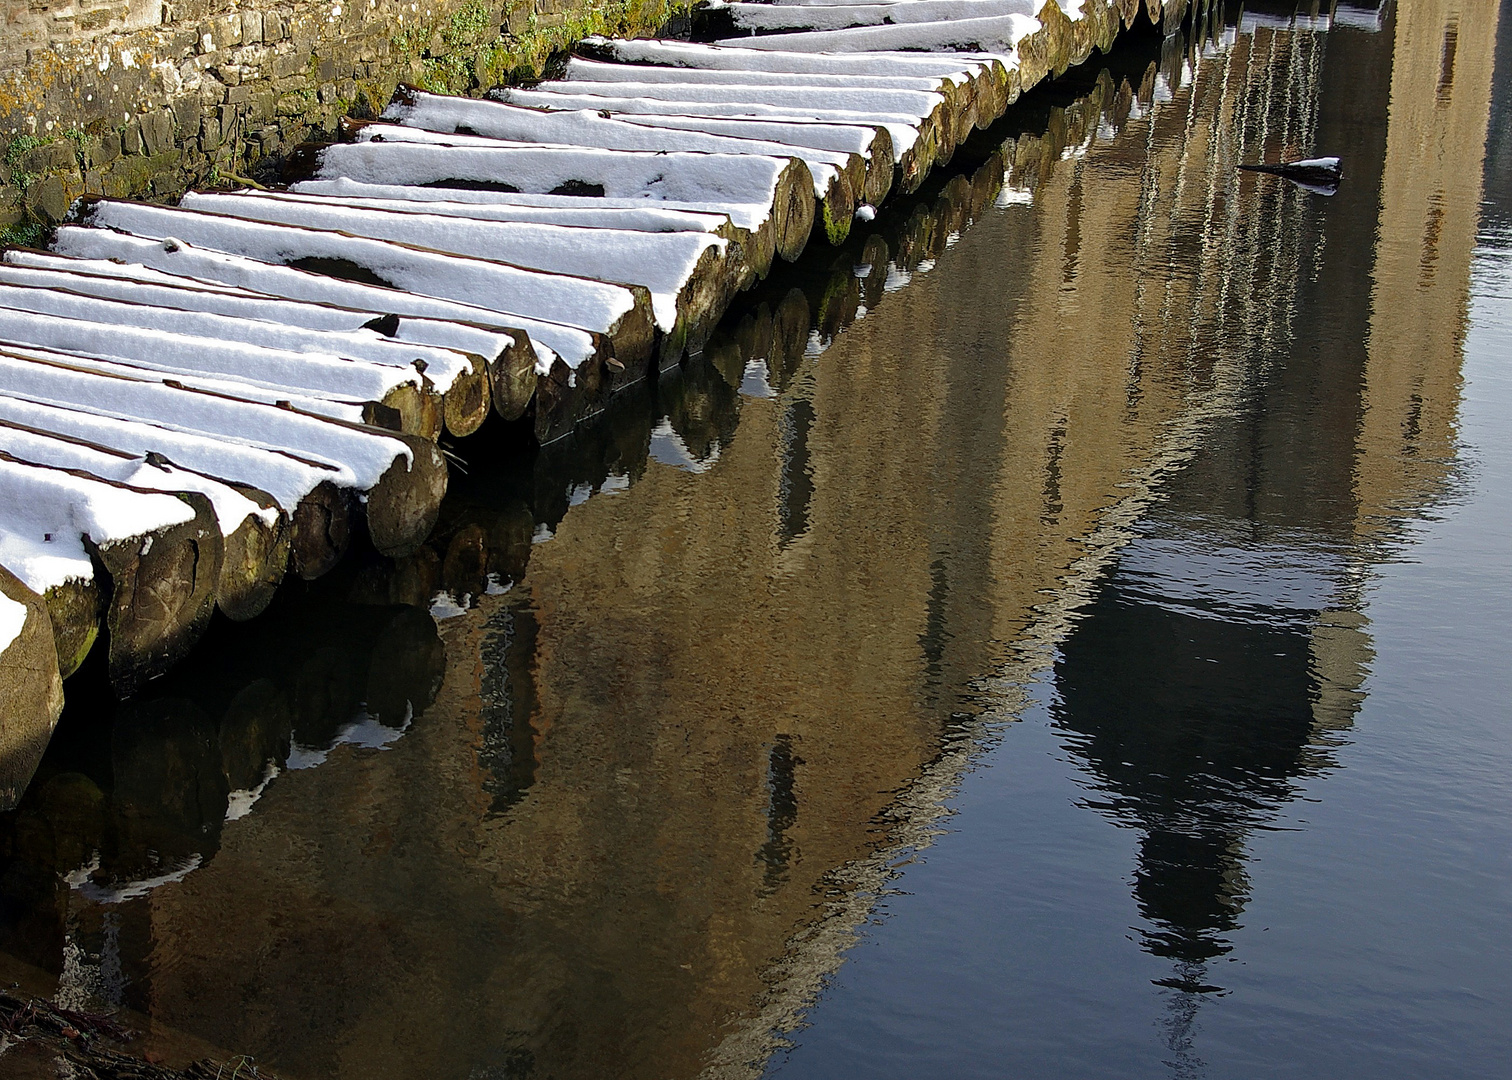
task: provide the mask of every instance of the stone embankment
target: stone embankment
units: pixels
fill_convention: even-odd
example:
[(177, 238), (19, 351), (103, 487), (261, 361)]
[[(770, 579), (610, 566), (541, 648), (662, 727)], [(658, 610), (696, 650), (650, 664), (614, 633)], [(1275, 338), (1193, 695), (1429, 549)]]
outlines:
[[(186, 655), (217, 609), (232, 620), (255, 617), (288, 571), (308, 579), (326, 573), (354, 541), (401, 559), (423, 545), (439, 515), (449, 468), (439, 439), (471, 435), (491, 416), (529, 423), (542, 444), (565, 436), (620, 389), (709, 346), (731, 298), (810, 246), (842, 243), (891, 191), (912, 191), (974, 131), (988, 128), (1027, 89), (1108, 47), (1135, 19), (1181, 20), (1185, 3), (1071, 0), (906, 0), (892, 5), (723, 4), (694, 14), (701, 43), (590, 36), (527, 88), (506, 85), (478, 52), (466, 77), (471, 86), (500, 84), (478, 99), (401, 85), (375, 120), (346, 119), (346, 82), (322, 83), (331, 136), (281, 156), (279, 184), (187, 193), (176, 207), (113, 198), (85, 175), (94, 143), (67, 138), (89, 195), (58, 211), (48, 250), (13, 248), (0, 268), (0, 565), (6, 570), (0, 665), (6, 679), (4, 797), (18, 794), (59, 714), (59, 686), (99, 643), (117, 690), (127, 694)], [(156, 154), (138, 131), (138, 158), (174, 157), (173, 184), (210, 178), (206, 131), (233, 69), (152, 62), (165, 93), (198, 71), (201, 106), (163, 112)], [(259, 12), (260, 44), (247, 45), (248, 20), (236, 24), (241, 49), (268, 48), (270, 14)], [(189, 49), (216, 44), (218, 22)], [(434, 61), (451, 62), (440, 30)], [(266, 150), (297, 129), (279, 125)], [(101, 47), (101, 76), (117, 61)]]

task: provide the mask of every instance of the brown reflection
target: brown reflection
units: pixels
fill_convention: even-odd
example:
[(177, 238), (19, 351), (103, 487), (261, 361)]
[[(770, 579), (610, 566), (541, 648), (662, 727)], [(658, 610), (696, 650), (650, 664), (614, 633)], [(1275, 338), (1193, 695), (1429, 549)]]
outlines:
[[(1223, 800), (1284, 803), (1296, 777), (1327, 763), (1327, 733), (1350, 723), (1370, 648), (1346, 581), (1361, 524), (1434, 497), (1442, 478), (1414, 463), (1450, 455), (1458, 352), (1408, 349), (1413, 324), (1458, 336), (1473, 225), (1450, 183), (1476, 138), (1469, 120), (1439, 165), (1392, 155), (1486, 107), (1478, 16), (1440, 0), (1459, 19), (1450, 96), (1440, 105), (1443, 20), (1412, 15), (1417, 76), (1346, 39), (1263, 27), (1219, 49), (1173, 37), (1126, 76), (1105, 72), (1065, 105), (1026, 102), (1008, 143), (957, 151), (962, 166), (834, 256), (777, 275), (683, 368), (623, 393), (515, 471), (508, 436), (459, 448), (467, 462), (431, 546), (403, 564), (374, 562), (237, 654), (246, 665), (152, 698), (130, 725), (117, 718), (91, 761), (57, 761), (7, 826), (5, 951), (34, 978), (141, 1010), (151, 1050), (174, 1055), (203, 1042), (295, 1077), (683, 1077), (756, 1073), (848, 945), (900, 844), (920, 844), (970, 752), (973, 717), (1012, 715), (1018, 688), (1060, 648), (1071, 693), (1062, 722), (1121, 818), (1144, 831), (1134, 897), (1150, 927), (1146, 945), (1180, 963), (1176, 989), (1195, 992), (1248, 897), (1243, 836), (1256, 822)], [(1207, 669), (1176, 679), (1153, 640), (1173, 627), (1120, 580), (1098, 592), (1117, 555), (1172, 532), (1238, 544), (1284, 522), (1308, 534), (1285, 558), (1319, 553), (1323, 601), (1298, 606), (1274, 637), (1290, 660), (1248, 669), (1275, 697), (1161, 727)], [(1337, 147), (1353, 162), (1336, 204), (1231, 166)], [(181, 878), (109, 904), (58, 877), (89, 864), (95, 887), (122, 889), (198, 858)], [(1205, 789), (1176, 731), (1222, 742), (1232, 774)], [(1327, 308), (1327, 293), (1375, 274), (1372, 302)], [(227, 816), (272, 763), (311, 765), (274, 776), (246, 816)], [(1433, 279), (1420, 287), (1421, 243), (1438, 204)], [(435, 628), (421, 608), (440, 594), (460, 612)], [(1109, 687), (1152, 707), (1121, 723)], [(1229, 652), (1253, 651), (1258, 637), (1236, 629)], [(1338, 317), (1322, 349), (1308, 335)]]

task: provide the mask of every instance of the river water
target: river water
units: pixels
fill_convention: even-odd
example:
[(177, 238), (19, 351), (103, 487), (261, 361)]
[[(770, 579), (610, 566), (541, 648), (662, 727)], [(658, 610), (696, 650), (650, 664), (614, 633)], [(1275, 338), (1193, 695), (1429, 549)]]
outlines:
[[(615, 399), (572, 438), (534, 452), (505, 430), (455, 447), (463, 462), (434, 544), (403, 565), (359, 558), (247, 626), (220, 625), (183, 670), (122, 705), (81, 672), (56, 740), (19, 809), (0, 818), (0, 979), (135, 1027), (140, 1050), (170, 1061), (245, 1053), (286, 1078), (1502, 1076), (1512, 1060), (1512, 672), (1505, 628), (1512, 623), (1512, 18), (1477, 0), (1423, 0), (1324, 20), (1222, 17), (1165, 42), (1146, 37), (1036, 95), (846, 246), (776, 270), (698, 360)], [(1341, 155), (1345, 179), (1333, 197), (1233, 169), (1235, 162)]]

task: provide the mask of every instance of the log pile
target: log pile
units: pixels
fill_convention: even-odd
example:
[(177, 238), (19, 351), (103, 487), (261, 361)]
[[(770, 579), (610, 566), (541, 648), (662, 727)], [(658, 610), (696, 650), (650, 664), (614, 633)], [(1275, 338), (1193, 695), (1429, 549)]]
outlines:
[(973, 133), (994, 123), (1024, 90), (1086, 58), (1138, 18), (1174, 24), (1187, 5), (1157, 0), (779, 0), (709, 4), (694, 15), (697, 41), (588, 39), (544, 81), (469, 100), (402, 86), (379, 121), (343, 123), (336, 143), (303, 146), (286, 160), (281, 190), (187, 194), (176, 208), (98, 198), (82, 202), (47, 251), (10, 250), (0, 265), (0, 575), (9, 611), (25, 612), (3, 649), (7, 708), (50, 726), (56, 695), (50, 671), (69, 676), (103, 637), (112, 678), (126, 694), (183, 656), (216, 608), (238, 621), (261, 612), (286, 571), (309, 579), (328, 571), (357, 537), (395, 558), (415, 552), (435, 524), (448, 479), (440, 438), (474, 433), (490, 414), (528, 422), (543, 445), (570, 432), (621, 388), (700, 350), (738, 350), (744, 337), (717, 329), (733, 298), (812, 245), (839, 244), (893, 192), (911, 193)]

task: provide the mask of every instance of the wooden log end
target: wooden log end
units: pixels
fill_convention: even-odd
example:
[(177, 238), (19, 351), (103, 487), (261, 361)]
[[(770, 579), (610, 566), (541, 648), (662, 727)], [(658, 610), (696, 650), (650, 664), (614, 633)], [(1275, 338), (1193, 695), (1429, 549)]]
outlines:
[(40, 763), (63, 707), (64, 697), (53, 628), (45, 601), (0, 567), (0, 595), (25, 607), (24, 621), (18, 634), (0, 650), (0, 812), (15, 808)]

